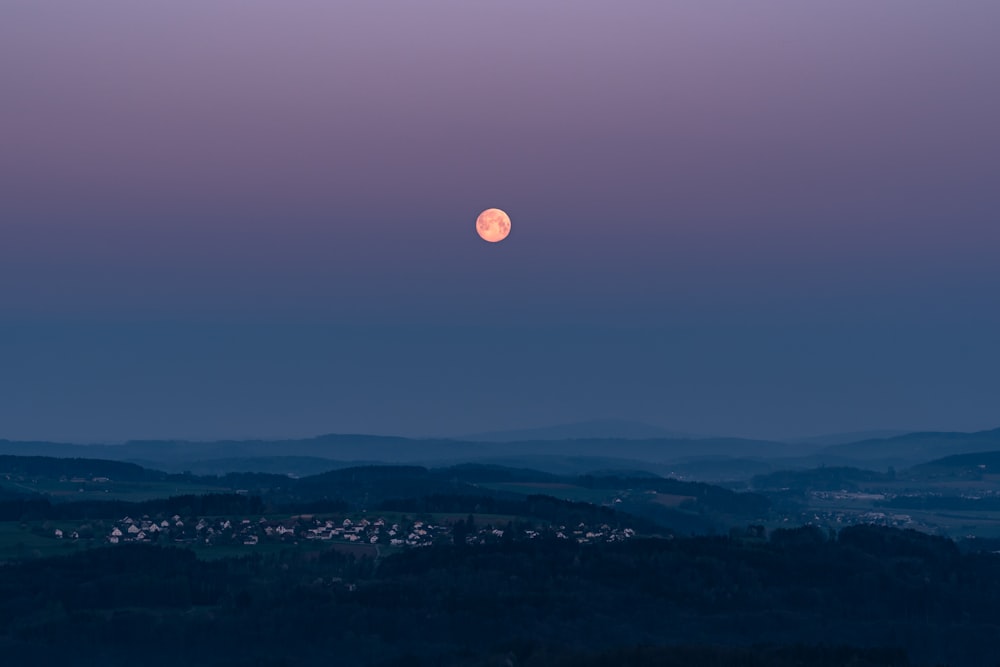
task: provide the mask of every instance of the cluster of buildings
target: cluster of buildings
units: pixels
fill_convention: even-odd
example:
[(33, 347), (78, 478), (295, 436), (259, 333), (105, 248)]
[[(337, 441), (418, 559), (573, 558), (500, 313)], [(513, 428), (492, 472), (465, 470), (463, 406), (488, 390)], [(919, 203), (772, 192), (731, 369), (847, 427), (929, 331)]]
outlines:
[[(423, 546), (451, 541), (450, 527), (443, 525), (436, 525), (418, 520), (402, 524), (395, 523), (389, 524), (383, 517), (372, 520), (364, 518), (357, 522), (347, 518), (341, 520), (311, 518), (311, 526), (299, 533), (299, 537), (309, 540), (319, 540), (324, 541), (337, 540), (355, 543), (382, 544), (393, 546)], [(270, 535), (279, 534), (283, 527), (279, 526)]]
[[(106, 538), (108, 543), (115, 544), (126, 542), (147, 542), (158, 541), (161, 536), (171, 537), (176, 539), (181, 537), (184, 533), (185, 524), (179, 515), (174, 515), (170, 519), (152, 520), (147, 516), (139, 520), (135, 520), (127, 516), (115, 523)], [(57, 528), (57, 537), (61, 537)]]
[[(561, 525), (555, 534), (556, 539), (571, 540), (583, 544), (606, 542), (621, 542), (635, 537), (635, 531), (631, 528), (613, 528), (606, 524), (591, 528), (581, 522), (576, 528), (568, 529)], [(537, 537), (537, 533), (529, 537)]]
[[(207, 545), (237, 545), (252, 546), (263, 543), (298, 543), (303, 541), (364, 544), (397, 547), (417, 547), (435, 544), (452, 544), (457, 538), (470, 545), (495, 543), (502, 541), (525, 541), (547, 536), (582, 544), (624, 541), (635, 536), (634, 529), (613, 527), (606, 524), (590, 526), (583, 523), (573, 526), (515, 528), (510, 524), (499, 526), (486, 522), (462, 523), (463, 531), (456, 537), (454, 524), (436, 523), (419, 519), (407, 519), (396, 523), (382, 517), (354, 519), (300, 515), (283, 519), (204, 517), (183, 518), (176, 514), (170, 517), (125, 517), (112, 523), (103, 538), (108, 544), (168, 542)], [(58, 539), (78, 539), (78, 533), (56, 528), (53, 535)]]
[[(910, 528), (928, 531), (931, 527), (921, 525), (907, 514), (871, 510), (857, 511), (831, 510), (814, 510), (799, 517), (799, 523), (830, 526), (843, 526), (869, 524), (900, 528)], [(786, 517), (783, 521), (787, 523), (791, 520)]]

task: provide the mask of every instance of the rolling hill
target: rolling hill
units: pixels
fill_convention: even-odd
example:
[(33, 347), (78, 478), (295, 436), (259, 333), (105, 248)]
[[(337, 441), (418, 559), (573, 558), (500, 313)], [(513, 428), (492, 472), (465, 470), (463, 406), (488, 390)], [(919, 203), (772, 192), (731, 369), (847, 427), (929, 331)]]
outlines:
[(970, 433), (956, 432), (919, 432), (888, 438), (873, 439), (827, 447), (819, 452), (819, 456), (830, 456), (845, 460), (866, 461), (878, 460), (898, 466), (910, 466), (953, 455), (996, 450), (1000, 450), (1000, 428), (991, 430)]

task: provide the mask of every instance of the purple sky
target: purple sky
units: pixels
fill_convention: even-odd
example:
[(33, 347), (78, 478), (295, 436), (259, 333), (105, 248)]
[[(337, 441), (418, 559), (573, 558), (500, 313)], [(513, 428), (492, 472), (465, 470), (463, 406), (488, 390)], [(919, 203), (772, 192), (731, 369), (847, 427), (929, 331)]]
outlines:
[[(690, 432), (782, 436), (872, 428), (980, 429), (1000, 425), (1000, 39), (1000, 3), (990, 0), (627, 2), (436, 2), (4, 0), (0, 10), (0, 437), (90, 439), (175, 436), (304, 435), (334, 431), (441, 434), (530, 426), (597, 417), (638, 419)], [(474, 217), (488, 206), (504, 208), (514, 221), (510, 238), (494, 246), (475, 237)]]

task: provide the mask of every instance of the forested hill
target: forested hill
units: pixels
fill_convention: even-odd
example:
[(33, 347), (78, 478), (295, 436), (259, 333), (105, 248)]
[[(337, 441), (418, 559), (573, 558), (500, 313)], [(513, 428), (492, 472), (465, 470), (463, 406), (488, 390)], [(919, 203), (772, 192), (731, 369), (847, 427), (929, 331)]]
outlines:
[(831, 446), (823, 450), (824, 455), (859, 461), (874, 460), (896, 461), (898, 465), (913, 465), (935, 459), (958, 454), (989, 451), (1000, 451), (1000, 428), (972, 433), (956, 432), (921, 432), (892, 437)]
[(62, 458), (39, 456), (22, 456), (0, 455), (0, 474), (28, 477), (31, 478), (42, 477), (54, 479), (67, 478), (79, 478), (83, 480), (91, 480), (98, 476), (124, 481), (150, 481), (167, 479), (167, 474), (160, 471), (148, 469), (132, 463), (109, 460), (82, 458)]
[[(645, 475), (632, 478), (613, 475), (558, 476), (531, 470), (466, 464), (459, 466), (431, 469), (419, 466), (366, 466), (341, 469), (301, 478), (259, 473), (232, 473), (221, 476), (169, 474), (115, 461), (0, 456), (0, 500), (34, 495), (50, 505), (68, 502), (74, 504), (89, 503), (89, 512), (98, 512), (96, 503), (109, 501), (124, 502), (158, 497), (237, 493), (258, 498), (267, 507), (297, 508), (346, 507), (362, 510), (383, 508), (391, 500), (394, 507), (426, 507), (428, 498), (464, 498), (468, 501), (450, 501), (453, 512), (465, 512), (483, 504), (482, 499), (521, 501), (528, 497), (548, 495), (563, 501), (612, 506), (618, 511), (685, 533), (725, 531), (733, 520), (760, 521), (768, 514), (770, 503), (765, 497), (751, 493), (738, 493), (718, 486)], [(76, 512), (35, 505), (34, 513), (49, 516)], [(20, 510), (12, 505), (5, 510), (5, 516), (15, 516)]]
[(937, 469), (977, 469), (985, 473), (992, 474), (1000, 474), (1000, 450), (995, 451), (987, 451), (954, 455), (931, 461), (914, 467), (918, 470), (930, 471)]

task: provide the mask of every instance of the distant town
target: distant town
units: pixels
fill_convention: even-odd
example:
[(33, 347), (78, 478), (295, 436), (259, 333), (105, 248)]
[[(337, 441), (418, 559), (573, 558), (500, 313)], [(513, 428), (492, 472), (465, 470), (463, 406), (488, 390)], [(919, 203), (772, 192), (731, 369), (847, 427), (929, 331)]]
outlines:
[[(165, 518), (144, 516), (140, 518), (125, 517), (113, 522), (102, 539), (109, 544), (140, 543), (176, 544), (197, 546), (236, 545), (251, 547), (262, 543), (295, 544), (306, 541), (400, 547), (422, 547), (437, 544), (453, 544), (457, 540), (470, 545), (539, 539), (544, 536), (584, 544), (621, 542), (637, 536), (635, 529), (612, 527), (607, 524), (545, 527), (538, 525), (531, 528), (514, 528), (512, 523), (494, 522), (488, 519), (439, 523), (415, 519), (392, 522), (382, 517), (355, 519), (328, 516), (298, 515), (283, 519), (266, 518), (184, 517), (176, 514)], [(80, 529), (56, 528), (51, 533), (55, 539), (77, 540), (86, 534)]]

